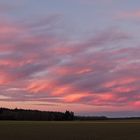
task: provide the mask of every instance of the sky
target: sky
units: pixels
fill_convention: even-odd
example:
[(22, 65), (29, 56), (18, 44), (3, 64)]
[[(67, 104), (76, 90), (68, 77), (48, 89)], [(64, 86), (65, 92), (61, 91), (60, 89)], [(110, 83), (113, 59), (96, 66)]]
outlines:
[(50, 0), (0, 0), (0, 107), (34, 109), (50, 111), (61, 111), (70, 110), (79, 115), (105, 115), (113, 117), (128, 116), (140, 116), (140, 45), (140, 32), (139, 34), (140, 26), (140, 7), (139, 9), (140, 1), (138, 0)]

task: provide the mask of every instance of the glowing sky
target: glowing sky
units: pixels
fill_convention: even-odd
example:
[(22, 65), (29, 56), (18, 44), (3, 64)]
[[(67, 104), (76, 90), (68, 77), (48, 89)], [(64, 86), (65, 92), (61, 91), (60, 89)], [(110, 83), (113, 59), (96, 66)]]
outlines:
[(140, 0), (11, 0), (0, 0), (0, 106), (11, 108), (24, 108), (59, 111), (72, 110), (77, 114), (96, 115), (125, 116), (135, 116), (140, 115), (140, 31)]

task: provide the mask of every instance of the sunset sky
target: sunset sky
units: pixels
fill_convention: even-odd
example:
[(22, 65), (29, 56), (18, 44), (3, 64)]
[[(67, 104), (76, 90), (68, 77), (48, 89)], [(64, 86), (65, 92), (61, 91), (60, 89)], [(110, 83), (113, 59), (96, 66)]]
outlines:
[(96, 115), (119, 116), (140, 116), (140, 0), (0, 0), (0, 107), (16, 108), (14, 107), (22, 108), (43, 110), (60, 111), (70, 110), (81, 115)]

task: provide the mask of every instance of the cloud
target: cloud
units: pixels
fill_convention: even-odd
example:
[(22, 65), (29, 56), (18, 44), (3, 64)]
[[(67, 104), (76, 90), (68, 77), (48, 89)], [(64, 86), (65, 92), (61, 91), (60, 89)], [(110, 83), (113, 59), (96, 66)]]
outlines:
[[(118, 108), (127, 109), (131, 106), (137, 110), (139, 105), (140, 96), (139, 95), (139, 88), (140, 78), (139, 70), (140, 66), (139, 61), (140, 58), (139, 53), (139, 46), (128, 47), (126, 42), (132, 39), (129, 34), (117, 29), (107, 29), (85, 40), (74, 41), (70, 39), (66, 39), (56, 33), (55, 32), (55, 28), (46, 28), (46, 31), (41, 29), (45, 27), (52, 27), (54, 21), (58, 21), (58, 16), (53, 15), (37, 23), (28, 22), (30, 23), (15, 23), (7, 20), (0, 22), (0, 85), (1, 101), (13, 102), (14, 107), (16, 102), (32, 103), (32, 108), (34, 103), (32, 102), (37, 102), (38, 106), (42, 106), (46, 102), (56, 104), (61, 104), (62, 106), (71, 105), (80, 104), (80, 106), (95, 106), (100, 110), (106, 110), (111, 107), (112, 110), (118, 110)], [(22, 105), (27, 107), (29, 105)]]
[(140, 11), (138, 10), (134, 10), (136, 11), (125, 11), (118, 14), (117, 13), (117, 18), (120, 19), (134, 19), (138, 20), (140, 16)]
[(15, 6), (9, 5), (10, 4), (6, 4), (2, 3), (4, 4), (0, 4), (0, 12), (3, 13), (7, 13), (13, 10), (14, 10)]
[(108, 4), (106, 5), (111, 4), (112, 4), (113, 1), (111, 0), (76, 0), (79, 2), (83, 4)]

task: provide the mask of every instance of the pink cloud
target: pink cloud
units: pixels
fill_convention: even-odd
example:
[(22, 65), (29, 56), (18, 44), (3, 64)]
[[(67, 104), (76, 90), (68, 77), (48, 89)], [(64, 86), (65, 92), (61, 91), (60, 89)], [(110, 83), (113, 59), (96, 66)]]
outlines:
[[(87, 39), (75, 42), (68, 39), (67, 40), (57, 36), (54, 32), (50, 33), (50, 29), (45, 32), (39, 30), (39, 33), (35, 28), (35, 26), (44, 26), (46, 22), (46, 21), (34, 25), (22, 24), (14, 24), (10, 22), (0, 23), (0, 68), (1, 66), (0, 75), (0, 87), (1, 97), (5, 96), (10, 98), (1, 98), (1, 100), (7, 107), (7, 102), (13, 102), (12, 106), (16, 106), (16, 102), (30, 102), (30, 104), (22, 106), (20, 103), (20, 107), (27, 107), (37, 101), (38, 107), (45, 108), (40, 105), (46, 102), (55, 104), (62, 104), (63, 108), (67, 108), (67, 105), (72, 106), (76, 106), (77, 109), (82, 110), (82, 108), (78, 107), (74, 104), (78, 104), (81, 106), (92, 108), (96, 106), (100, 111), (108, 108), (114, 110), (125, 109), (129, 108), (130, 104), (134, 107), (138, 104), (139, 90), (139, 84), (140, 80), (138, 77), (140, 76), (139, 71), (140, 66), (139, 63), (135, 64), (134, 62), (139, 59), (139, 48), (137, 47), (133, 48), (127, 47), (127, 42), (125, 48), (114, 48), (114, 46), (122, 44), (130, 39), (129, 34), (123, 32), (115, 29), (107, 30)], [(47, 21), (47, 24), (51, 24), (52, 18), (50, 22)], [(36, 108), (36, 105), (32, 105), (32, 108)], [(111, 44), (112, 48), (108, 48)]]
[(127, 77), (126, 78), (122, 77), (124, 78), (116, 79), (113, 81), (105, 83), (105, 85), (103, 85), (107, 88), (110, 88), (117, 85), (121, 86), (124, 85), (130, 84), (138, 80), (136, 79), (138, 78), (130, 77), (131, 78)]
[(134, 11), (123, 12), (117, 15), (117, 18), (122, 19), (139, 19), (140, 15), (140, 11), (138, 10)]
[(75, 101), (75, 103), (80, 101), (83, 97), (87, 97), (89, 95), (85, 93), (81, 94), (83, 93), (73, 93), (73, 94), (65, 96), (64, 98), (64, 102), (69, 103), (74, 103)]
[(0, 76), (1, 74), (0, 81), (0, 85), (4, 85), (10, 82), (11, 82), (12, 79), (6, 72), (0, 71)]
[(53, 82), (52, 81), (44, 80), (36, 80), (30, 83), (29, 84), (27, 87), (27, 91), (33, 93), (46, 92), (50, 90), (55, 86)]

